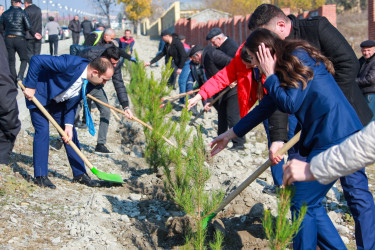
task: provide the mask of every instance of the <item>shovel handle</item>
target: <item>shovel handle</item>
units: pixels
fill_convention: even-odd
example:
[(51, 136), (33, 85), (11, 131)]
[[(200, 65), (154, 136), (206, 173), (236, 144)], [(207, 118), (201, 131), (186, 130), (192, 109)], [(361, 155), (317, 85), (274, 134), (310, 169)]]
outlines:
[[(124, 115), (126, 114), (125, 111), (124, 111), (106, 103), (96, 98), (89, 94), (87, 94), (87, 97), (91, 99), (96, 102), (100, 103), (100, 104), (109, 108), (112, 110), (113, 110)], [(153, 130), (153, 128), (152, 127), (141, 120), (134, 116), (133, 115), (133, 120), (134, 120), (139, 123), (151, 130)], [(167, 138), (164, 136), (161, 137), (169, 144), (175, 147), (177, 146)]]
[[(186, 93), (180, 93), (182, 94), (178, 94), (173, 96), (169, 96), (161, 99), (162, 102), (165, 101), (172, 99), (177, 99), (185, 96), (189, 94)], [(194, 92), (192, 93), (195, 93), (199, 91), (201, 89), (197, 89), (192, 91)]]
[[(239, 194), (257, 178), (269, 167), (273, 164), (272, 163), (268, 158), (268, 160), (255, 170), (244, 182), (240, 184), (240, 186), (227, 196), (225, 199), (214, 212), (216, 214), (220, 212), (227, 205)], [(285, 154), (285, 153), (299, 141), (301, 133), (301, 131), (300, 131), (292, 138), (285, 144), (284, 143), (283, 147), (276, 152), (276, 156)]]
[[(68, 136), (65, 132), (60, 126), (49, 113), (39, 101), (34, 97), (32, 99), (33, 102), (44, 115), (52, 124), (57, 130), (62, 137), (68, 137)], [(86, 157), (75, 144), (73, 141), (69, 141), (67, 144), (73, 148), (73, 149), (79, 156), (90, 169), (94, 168), (93, 167), (93, 166)], [(25, 90), (25, 86), (23, 85), (21, 81), (18, 81), (18, 85), (20, 86), (22, 90)]]

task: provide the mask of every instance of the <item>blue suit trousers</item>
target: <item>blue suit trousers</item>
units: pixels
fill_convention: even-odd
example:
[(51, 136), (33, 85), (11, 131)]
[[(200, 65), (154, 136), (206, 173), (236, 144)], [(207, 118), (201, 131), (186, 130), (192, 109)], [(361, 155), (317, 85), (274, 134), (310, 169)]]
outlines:
[[(48, 176), (48, 166), (49, 144), (49, 121), (42, 113), (39, 109), (35, 108), (30, 110), (31, 120), (35, 130), (35, 133), (33, 145), (33, 155), (34, 173), (34, 177), (43, 176)], [(77, 153), (73, 150), (71, 146), (64, 144), (68, 159), (73, 172), (73, 176), (77, 176), (86, 173), (84, 163)], [(44, 107), (47, 109), (47, 110), (60, 126), (63, 128), (65, 127), (64, 120), (65, 103), (56, 103), (54, 102)], [(73, 137), (72, 141), (80, 148), (80, 146), (75, 128), (73, 126)]]

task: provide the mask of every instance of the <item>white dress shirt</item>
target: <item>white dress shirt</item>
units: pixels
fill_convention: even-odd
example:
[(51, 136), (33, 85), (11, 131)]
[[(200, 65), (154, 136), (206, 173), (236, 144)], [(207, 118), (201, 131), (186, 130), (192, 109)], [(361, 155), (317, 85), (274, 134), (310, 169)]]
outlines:
[(78, 96), (81, 92), (82, 87), (84, 79), (87, 79), (87, 66), (86, 68), (78, 79), (66, 90), (54, 98), (54, 99), (57, 103), (65, 101), (73, 97), (74, 97)]

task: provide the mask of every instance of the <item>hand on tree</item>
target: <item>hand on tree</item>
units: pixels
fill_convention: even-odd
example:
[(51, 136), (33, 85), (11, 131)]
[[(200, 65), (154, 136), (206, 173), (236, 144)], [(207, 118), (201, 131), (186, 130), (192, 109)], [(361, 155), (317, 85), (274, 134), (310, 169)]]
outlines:
[(284, 143), (285, 142), (279, 141), (277, 141), (272, 143), (270, 148), (269, 151), (269, 158), (273, 165), (277, 164), (282, 160), (284, 155), (280, 155), (276, 156), (276, 152), (283, 147)]
[(287, 162), (288, 163), (283, 166), (283, 172), (284, 170), (283, 177), (283, 184), (286, 185), (290, 185), (294, 182), (299, 181), (312, 181), (316, 180), (310, 170), (310, 164), (307, 163), (296, 159), (292, 160)]

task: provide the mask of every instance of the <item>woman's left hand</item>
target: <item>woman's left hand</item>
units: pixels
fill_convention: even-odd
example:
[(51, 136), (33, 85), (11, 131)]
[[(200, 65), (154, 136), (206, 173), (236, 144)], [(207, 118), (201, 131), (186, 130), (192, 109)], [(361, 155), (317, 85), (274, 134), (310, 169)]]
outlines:
[(261, 43), (258, 47), (258, 52), (256, 52), (260, 68), (263, 74), (267, 77), (275, 73), (276, 55), (272, 56), (270, 51), (269, 48), (266, 48), (264, 43)]

